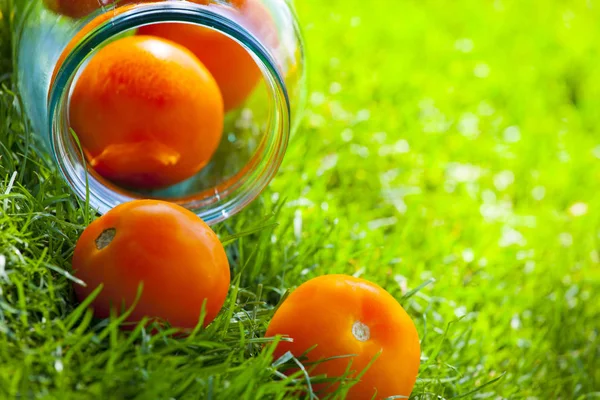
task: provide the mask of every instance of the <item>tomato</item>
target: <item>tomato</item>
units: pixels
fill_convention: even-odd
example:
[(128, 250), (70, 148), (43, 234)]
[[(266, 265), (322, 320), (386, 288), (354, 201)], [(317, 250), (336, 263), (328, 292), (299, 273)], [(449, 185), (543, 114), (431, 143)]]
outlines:
[(139, 285), (143, 281), (143, 291), (137, 305), (126, 321), (139, 322), (144, 316), (166, 320), (174, 327), (193, 328), (199, 321), (203, 304), (206, 300), (206, 315), (204, 325), (210, 323), (220, 311), (225, 300), (230, 282), (229, 264), (224, 250), (216, 234), (194, 213), (172, 203), (153, 200), (139, 200), (119, 205), (89, 225), (78, 240), (73, 257), (73, 268), (75, 276), (85, 282), (87, 286), (73, 285), (78, 300), (82, 301), (102, 283), (103, 288), (91, 304), (97, 318), (109, 317), (111, 307), (129, 307), (134, 303)]
[(102, 176), (126, 187), (149, 189), (163, 187), (177, 183), (192, 176), (208, 163), (220, 142), (223, 126), (223, 101), (218, 87), (212, 76), (198, 59), (184, 47), (163, 39), (144, 36), (134, 36), (120, 39), (105, 46), (93, 56), (77, 81), (70, 102), (69, 116), (71, 124), (89, 158), (89, 164)]
[[(144, 26), (138, 29), (139, 34), (156, 36), (171, 40), (180, 44), (191, 50), (205, 65), (215, 78), (223, 96), (225, 112), (239, 107), (248, 98), (262, 78), (262, 74), (258, 66), (252, 57), (242, 45), (224, 34), (209, 28), (179, 23), (164, 23)], [(213, 10), (220, 12), (225, 16), (234, 20), (256, 35), (268, 45), (272, 44), (277, 36), (273, 22), (269, 14), (257, 0), (236, 0), (232, 2), (236, 10), (232, 10), (225, 7), (212, 6)]]
[[(119, 5), (141, 3), (148, 3), (166, 1), (180, 1), (178, 0), (44, 0), (45, 5), (51, 10), (59, 14), (74, 18), (81, 18), (103, 7), (111, 5), (118, 2)], [(212, 0), (186, 0), (190, 2), (203, 5), (208, 5)], [(232, 0), (231, 3), (236, 7), (247, 0)]]
[(74, 18), (79, 18), (87, 15), (103, 6), (107, 6), (117, 0), (43, 0), (49, 9), (57, 13)]
[[(44, 2), (49, 9), (59, 14), (74, 18), (80, 18), (86, 16), (102, 7), (108, 6), (118, 2), (118, 6), (127, 4), (144, 3), (157, 2), (161, 0), (44, 0)], [(195, 0), (192, 2), (201, 3), (209, 0)]]
[[(420, 360), (420, 345), (417, 331), (411, 319), (399, 303), (387, 292), (379, 286), (366, 280), (344, 275), (325, 275), (311, 280), (299, 286), (281, 305), (273, 317), (267, 329), (266, 336), (284, 335), (292, 338), (293, 342), (279, 342), (274, 357), (279, 357), (289, 351), (298, 358), (316, 345), (314, 349), (307, 353), (307, 362), (315, 362), (332, 357), (347, 355), (353, 356), (324, 361), (313, 368), (307, 365), (307, 369), (312, 376), (325, 374), (329, 377), (342, 377), (350, 364), (351, 378), (363, 371), (380, 351), (379, 356), (355, 385), (349, 389), (348, 399), (379, 399), (391, 396), (409, 396), (416, 381)], [(318, 391), (331, 392), (338, 386), (322, 383), (313, 388)]]
[(191, 50), (204, 64), (214, 77), (222, 93), (225, 111), (233, 109), (241, 105), (252, 92), (257, 85), (262, 75), (258, 67), (248, 52), (237, 42), (225, 35), (211, 29), (187, 24), (173, 23), (166, 23), (144, 26), (139, 29), (140, 34), (156, 36), (177, 42)]

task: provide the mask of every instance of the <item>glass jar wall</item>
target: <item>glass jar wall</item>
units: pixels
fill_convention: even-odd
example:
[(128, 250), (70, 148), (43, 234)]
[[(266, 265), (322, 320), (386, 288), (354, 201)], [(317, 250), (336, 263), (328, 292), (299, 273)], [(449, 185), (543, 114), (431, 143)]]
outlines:
[[(259, 194), (274, 176), (283, 158), (289, 137), (303, 97), (303, 48), (292, 6), (285, 0), (200, 0), (128, 1), (114, 3), (110, 0), (73, 1), (69, 0), (33, 0), (27, 4), (17, 37), (18, 80), (25, 108), (36, 133), (40, 135), (62, 174), (77, 195), (84, 199), (89, 196), (90, 205), (102, 213), (123, 202), (140, 198), (168, 199), (193, 211), (210, 224), (221, 221), (241, 210)], [(196, 43), (190, 29), (207, 29), (216, 40), (212, 50), (222, 53), (216, 66), (206, 65), (219, 84), (224, 102), (223, 126), (218, 145), (205, 165), (191, 176), (174, 183), (157, 187), (140, 187), (124, 184), (94, 167), (96, 159), (73, 126), (73, 93), (83, 72), (97, 54), (110, 43), (135, 35), (157, 35), (169, 40), (179, 41), (191, 51), (210, 51), (210, 44)], [(252, 62), (256, 72), (256, 82), (240, 79), (244, 73), (239, 51)], [(168, 135), (176, 135), (178, 127), (174, 125)], [(226, 39), (232, 47), (220, 46)], [(124, 152), (123, 158), (132, 157), (130, 152)], [(153, 115), (141, 115), (151, 121)], [(230, 95), (242, 91), (244, 96)]]

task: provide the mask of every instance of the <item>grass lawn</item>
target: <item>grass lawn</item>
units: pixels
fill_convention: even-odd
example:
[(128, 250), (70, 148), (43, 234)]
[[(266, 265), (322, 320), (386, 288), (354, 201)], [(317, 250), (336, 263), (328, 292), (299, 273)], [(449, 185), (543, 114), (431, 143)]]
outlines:
[(268, 190), (248, 209), (215, 229), (223, 235), (249, 232), (227, 246), (235, 276), (225, 309), (213, 324), (186, 339), (172, 339), (167, 332), (152, 336), (142, 329), (123, 334), (116, 328), (118, 321), (98, 321), (74, 302), (69, 271), (75, 241), (87, 222), (85, 208), (75, 200), (34, 140), (20, 111), (10, 60), (11, 11), (8, 0), (0, 1), (0, 398), (98, 399), (103, 398), (167, 399), (295, 398), (305, 384), (301, 376), (288, 381), (277, 377), (270, 352), (261, 339), (273, 309), (285, 292), (312, 277), (327, 273), (349, 273), (377, 282), (396, 296), (414, 319), (423, 342), (419, 380), (412, 396), (417, 399), (485, 398), (582, 400), (600, 398), (600, 129), (600, 4), (592, 0), (460, 0), (296, 1), (308, 48), (309, 89), (306, 113), (280, 171)]

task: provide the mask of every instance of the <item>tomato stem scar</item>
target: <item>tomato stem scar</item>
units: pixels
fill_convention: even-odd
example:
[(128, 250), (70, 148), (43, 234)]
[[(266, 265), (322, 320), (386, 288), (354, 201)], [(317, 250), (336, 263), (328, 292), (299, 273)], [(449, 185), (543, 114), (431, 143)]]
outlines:
[(359, 321), (357, 321), (353, 324), (352, 329), (352, 333), (356, 339), (362, 342), (365, 342), (370, 339), (370, 331), (369, 327), (365, 324)]
[(101, 250), (106, 247), (111, 243), (114, 238), (116, 234), (116, 229), (114, 228), (108, 228), (103, 231), (98, 237), (95, 241), (97, 249)]

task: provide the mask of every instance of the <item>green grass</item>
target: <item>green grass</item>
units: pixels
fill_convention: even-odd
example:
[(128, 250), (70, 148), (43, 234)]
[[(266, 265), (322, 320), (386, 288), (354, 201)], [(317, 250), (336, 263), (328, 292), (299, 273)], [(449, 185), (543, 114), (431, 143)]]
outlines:
[[(414, 319), (422, 339), (422, 366), (413, 397), (419, 399), (481, 398), (540, 399), (600, 399), (600, 194), (600, 67), (600, 12), (596, 1), (505, 0), (407, 1), (301, 0), (298, 5), (309, 55), (309, 103), (303, 123), (291, 142), (284, 164), (268, 190), (247, 210), (216, 228), (223, 236), (260, 229), (227, 245), (235, 277), (226, 307), (214, 323), (187, 339), (173, 339), (167, 331), (153, 336), (141, 328), (127, 334), (116, 329), (117, 321), (97, 321), (73, 300), (69, 270), (74, 244), (84, 225), (84, 212), (33, 140), (20, 110), (12, 80), (10, 53), (11, 10), (0, 0), (0, 317), (0, 398), (132, 398), (139, 399), (202, 398), (294, 398), (306, 384), (301, 375), (282, 380), (261, 339), (273, 309), (287, 290), (316, 275), (335, 272), (354, 274), (379, 283), (396, 296)], [(404, 295), (428, 281), (426, 287), (409, 297)]]

